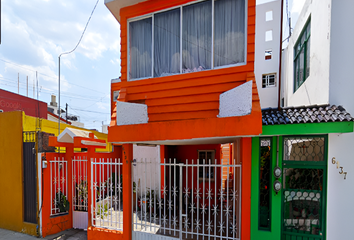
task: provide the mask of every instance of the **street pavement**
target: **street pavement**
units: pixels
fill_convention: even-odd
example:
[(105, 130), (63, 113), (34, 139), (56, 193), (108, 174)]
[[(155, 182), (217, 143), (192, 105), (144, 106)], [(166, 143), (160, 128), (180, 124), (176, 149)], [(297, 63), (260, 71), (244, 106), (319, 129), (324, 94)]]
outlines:
[[(87, 232), (82, 230), (71, 229), (63, 231), (57, 234), (45, 237), (44, 239), (51, 240), (87, 240)], [(0, 240), (38, 240), (39, 238), (25, 234), (8, 230), (2, 229), (0, 227)]]

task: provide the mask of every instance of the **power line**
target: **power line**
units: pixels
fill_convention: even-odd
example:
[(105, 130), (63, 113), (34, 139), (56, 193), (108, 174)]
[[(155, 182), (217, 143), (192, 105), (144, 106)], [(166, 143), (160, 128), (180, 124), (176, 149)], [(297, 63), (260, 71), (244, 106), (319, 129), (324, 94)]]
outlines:
[[(37, 71), (29, 68), (27, 68), (15, 63), (2, 59), (0, 59), (0, 61), (2, 61), (6, 63), (14, 65), (26, 70), (31, 71), (34, 73)], [(106, 93), (99, 91), (95, 90), (97, 89), (92, 89), (84, 86), (73, 83), (70, 83), (70, 85), (78, 86), (78, 87), (90, 90), (96, 92), (98, 92), (104, 94)], [(38, 74), (39, 74), (46, 77), (57, 80), (57, 77), (48, 75), (38, 71), (37, 70)]]
[[(91, 97), (87, 97), (87, 95), (78, 95), (77, 93), (65, 92), (62, 95), (64, 96), (76, 99), (90, 100), (91, 101), (102, 102), (102, 100), (109, 94), (105, 94), (105, 95), (101, 97), (97, 97), (93, 98)], [(5, 82), (12, 83), (11, 87), (12, 86), (16, 85), (18, 82), (18, 80), (16, 80), (4, 77), (0, 77), (0, 82)], [(54, 91), (54, 90), (42, 87), (41, 88), (40, 92), (44, 92), (53, 93)], [(27, 84), (25, 82), (19, 81), (20, 85), (24, 85), (24, 87), (19, 87), (22, 89), (28, 89), (26, 88)], [(29, 84), (29, 86), (33, 87), (33, 84)], [(97, 100), (99, 101), (96, 101)]]
[(108, 112), (99, 112), (95, 111), (85, 110), (73, 108), (70, 108), (77, 111), (88, 112), (94, 113), (107, 114), (111, 114)]

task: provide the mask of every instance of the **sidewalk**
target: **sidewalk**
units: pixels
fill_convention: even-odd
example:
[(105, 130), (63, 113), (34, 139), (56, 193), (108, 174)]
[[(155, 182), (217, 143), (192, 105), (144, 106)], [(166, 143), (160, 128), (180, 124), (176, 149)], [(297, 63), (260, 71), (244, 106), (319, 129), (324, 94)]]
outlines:
[(20, 233), (11, 231), (9, 230), (1, 229), (0, 227), (0, 240), (32, 240), (36, 239), (37, 240), (39, 239), (36, 237), (25, 234)]
[[(44, 239), (51, 240), (86, 240), (87, 238), (87, 232), (82, 230), (70, 229), (60, 232), (60, 233), (45, 237)], [(8, 230), (2, 229), (0, 227), (0, 240), (35, 240), (42, 239), (44, 238), (39, 238), (25, 234)]]

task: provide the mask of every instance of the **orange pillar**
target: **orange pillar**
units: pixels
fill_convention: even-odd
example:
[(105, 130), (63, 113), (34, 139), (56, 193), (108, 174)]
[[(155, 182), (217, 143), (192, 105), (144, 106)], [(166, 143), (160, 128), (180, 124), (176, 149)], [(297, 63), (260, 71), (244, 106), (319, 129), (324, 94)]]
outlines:
[(242, 173), (242, 195), (241, 204), (242, 208), (241, 217), (241, 240), (250, 240), (250, 225), (251, 221), (250, 217), (251, 213), (251, 163), (252, 149), (252, 145), (251, 138), (241, 138), (241, 151)]
[(123, 144), (122, 148), (123, 166), (123, 204), (124, 202), (123, 209), (123, 229), (124, 239), (127, 240), (131, 240), (132, 238), (132, 203), (132, 176), (131, 172), (132, 172), (133, 150), (133, 145), (131, 144)]

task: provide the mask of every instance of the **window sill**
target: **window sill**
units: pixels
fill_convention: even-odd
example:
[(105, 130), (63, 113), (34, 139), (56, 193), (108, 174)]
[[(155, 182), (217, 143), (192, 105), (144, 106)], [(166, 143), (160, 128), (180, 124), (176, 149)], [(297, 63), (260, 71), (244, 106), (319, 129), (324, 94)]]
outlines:
[(209, 75), (211, 71), (215, 71), (215, 75), (219, 75), (220, 74), (216, 71), (220, 70), (219, 71), (224, 69), (229, 68), (239, 67), (247, 65), (247, 63), (246, 61), (235, 64), (227, 65), (216, 67), (212, 69), (206, 69), (201, 71), (191, 72), (181, 73), (168, 75), (164, 76), (152, 77), (153, 76), (138, 78), (133, 78), (135, 79), (128, 78), (127, 80), (128, 82), (132, 82), (142, 80), (154, 79), (167, 78), (181, 76), (189, 76), (186, 78), (193, 78), (193, 75), (197, 75), (202, 73), (206, 73)]

